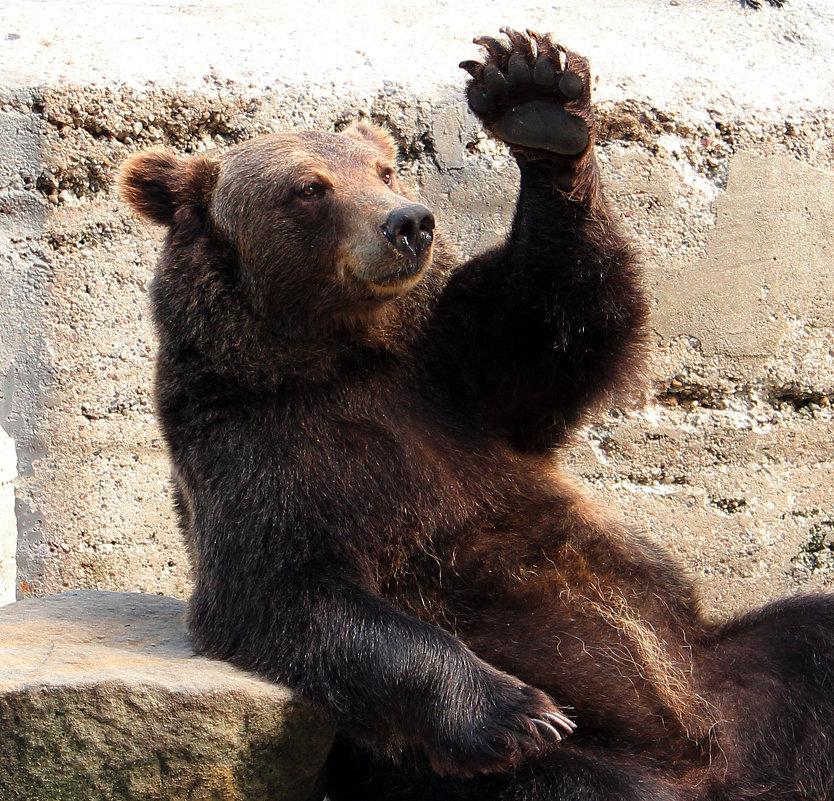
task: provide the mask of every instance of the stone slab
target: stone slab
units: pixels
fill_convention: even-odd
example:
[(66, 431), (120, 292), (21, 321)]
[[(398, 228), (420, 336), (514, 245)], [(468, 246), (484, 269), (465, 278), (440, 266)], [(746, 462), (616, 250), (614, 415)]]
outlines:
[(411, 89), (431, 99), (461, 82), (457, 64), (466, 56), (473, 36), (493, 32), (504, 25), (550, 31), (590, 58), (599, 77), (599, 100), (650, 98), (660, 108), (700, 114), (707, 104), (764, 109), (778, 115), (820, 106), (822, 97), (830, 97), (834, 83), (834, 66), (828, 57), (834, 47), (834, 8), (817, 0), (793, 0), (781, 11), (743, 12), (735, 0), (596, 0), (592, 3), (482, 2), (474, 13), (465, 13), (451, 0), (393, 6), (383, 0), (364, 0), (347, 8), (336, 0), (271, 0), (135, 3), (122, 0), (13, 0), (0, 7), (0, 35), (5, 38), (0, 84), (5, 86), (118, 84), (199, 87), (207, 81), (231, 82), (256, 88), (327, 86), (375, 91), (385, 81)]
[[(731, 159), (725, 192), (717, 199), (715, 229), (708, 237), (706, 255), (662, 289), (658, 299), (660, 312), (654, 315), (653, 326), (666, 339), (684, 334), (697, 340), (705, 356), (723, 356), (734, 364), (746, 360), (757, 362), (773, 358), (801, 315), (803, 326), (831, 332), (834, 328), (834, 310), (831, 304), (831, 290), (834, 285), (834, 254), (829, 233), (834, 230), (834, 180), (829, 172), (812, 168), (785, 156), (763, 156), (741, 151)], [(834, 390), (834, 372), (826, 376), (815, 375), (813, 380)]]
[(108, 801), (141, 799), (151, 801), (308, 801), (332, 741), (332, 728), (304, 701), (284, 687), (264, 681), (224, 663), (193, 655), (183, 622), (184, 603), (175, 599), (141, 594), (77, 591), (41, 599), (25, 600), (0, 609), (0, 781), (3, 801)]

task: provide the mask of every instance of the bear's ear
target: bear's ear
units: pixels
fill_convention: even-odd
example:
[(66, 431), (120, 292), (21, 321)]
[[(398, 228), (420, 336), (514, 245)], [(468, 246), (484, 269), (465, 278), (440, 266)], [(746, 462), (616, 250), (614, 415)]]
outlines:
[(156, 223), (170, 226), (178, 209), (187, 205), (205, 208), (209, 201), (220, 171), (220, 161), (203, 156), (183, 157), (161, 150), (154, 150), (133, 154), (120, 168), (117, 180), (121, 197), (138, 213)]
[(345, 129), (342, 134), (360, 141), (369, 142), (376, 146), (388, 156), (392, 161), (396, 161), (397, 157), (397, 149), (395, 141), (389, 133), (383, 128), (374, 124), (359, 121), (352, 124)]

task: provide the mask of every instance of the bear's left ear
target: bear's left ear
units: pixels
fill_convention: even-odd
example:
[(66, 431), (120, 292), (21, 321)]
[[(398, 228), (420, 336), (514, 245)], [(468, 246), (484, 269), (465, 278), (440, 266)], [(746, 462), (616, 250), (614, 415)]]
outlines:
[(171, 226), (178, 210), (185, 206), (206, 208), (219, 175), (220, 161), (203, 156), (183, 157), (161, 150), (153, 150), (133, 154), (120, 168), (117, 180), (121, 197), (138, 213), (156, 223)]
[(359, 121), (352, 124), (345, 129), (341, 134), (360, 141), (369, 142), (376, 146), (386, 154), (392, 161), (396, 161), (397, 157), (397, 148), (394, 140), (390, 134), (384, 129), (377, 125)]

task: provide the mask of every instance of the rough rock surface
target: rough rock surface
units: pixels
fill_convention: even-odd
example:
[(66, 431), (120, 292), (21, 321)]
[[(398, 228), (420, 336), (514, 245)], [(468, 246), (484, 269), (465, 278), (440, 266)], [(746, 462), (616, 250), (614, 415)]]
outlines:
[(283, 687), (269, 683), (222, 663), (193, 655), (182, 620), (184, 603), (172, 598), (137, 594), (82, 591), (15, 603), (0, 609), (0, 799), (4, 801), (113, 801), (124, 798), (157, 801), (307, 801), (329, 748), (333, 731), (303, 701)]
[(353, 5), (349, 23), (336, 0), (134, 4), (119, 0), (10, 0), (0, 10), (0, 307), (0, 422), (17, 446), (17, 596), (52, 593), (75, 587), (140, 590), (182, 596), (188, 592), (187, 565), (171, 518), (166, 463), (149, 395), (155, 343), (148, 323), (147, 286), (161, 233), (132, 218), (117, 201), (111, 179), (122, 158), (139, 147), (164, 146), (187, 152), (224, 147), (259, 133), (288, 128), (335, 129), (362, 115), (390, 127), (401, 147), (404, 172), (436, 213), (439, 228), (466, 253), (500, 239), (512, 212), (516, 175), (511, 159), (484, 136), (462, 106), (459, 60), (476, 54), (471, 38), (505, 24), (548, 30), (592, 60), (601, 119), (599, 147), (610, 196), (619, 217), (645, 253), (648, 285), (654, 301), (652, 360), (644, 409), (613, 410), (587, 430), (567, 457), (579, 480), (602, 502), (670, 544), (700, 575), (712, 607), (722, 612), (789, 592), (834, 584), (834, 474), (831, 398), (834, 393), (831, 256), (834, 245), (834, 6), (814, 0), (791, 0), (783, 10), (744, 11), (735, 0), (599, 0), (586, 4), (480, 3), (477, 13), (463, 14), (448, 0), (398, 8), (373, 0)]

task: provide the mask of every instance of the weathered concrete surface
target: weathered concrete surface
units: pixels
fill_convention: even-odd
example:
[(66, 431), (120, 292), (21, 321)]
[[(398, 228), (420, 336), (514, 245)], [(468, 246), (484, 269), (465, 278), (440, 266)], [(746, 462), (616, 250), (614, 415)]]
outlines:
[(568, 458), (579, 480), (628, 519), (665, 539), (700, 574), (714, 606), (729, 609), (789, 591), (834, 583), (831, 408), (832, 382), (831, 200), (834, 187), (834, 6), (809, 0), (792, 0), (783, 11), (743, 12), (733, 0), (601, 0), (584, 4), (482, 3), (473, 15), (444, 0), (399, 8), (374, 0), (350, 8), (334, 2), (131, 4), (120, 0), (46, 3), (16, 0), (0, 7), (0, 318), (0, 421), (17, 446), (18, 595), (54, 593), (70, 587), (133, 589), (183, 596), (188, 590), (187, 565), (170, 515), (166, 463), (149, 396), (155, 340), (148, 324), (147, 283), (162, 234), (128, 215), (111, 189), (114, 170), (129, 152), (158, 144), (182, 151), (222, 148), (259, 133), (288, 128), (334, 129), (359, 116), (372, 117), (392, 129), (403, 151), (403, 169), (436, 213), (440, 229), (466, 253), (500, 239), (511, 215), (517, 175), (505, 153), (485, 138), (461, 104), (459, 61), (476, 53), (470, 38), (504, 24), (550, 30), (593, 61), (601, 120), (600, 155), (616, 214), (644, 251), (656, 333), (644, 411), (619, 411), (583, 432)]
[(153, 801), (308, 801), (330, 746), (333, 730), (303, 701), (283, 687), (269, 683), (222, 663), (193, 655), (182, 620), (184, 603), (175, 599), (148, 595), (87, 591), (18, 602), (0, 610), (0, 796), (5, 801), (108, 801), (140, 799)]
[(795, 316), (800, 309), (806, 326), (824, 332), (825, 352), (805, 354), (807, 358), (817, 357), (821, 371), (811, 375), (828, 387), (834, 382), (834, 362), (824, 359), (833, 344), (834, 310), (830, 301), (834, 282), (834, 253), (830, 236), (834, 226), (834, 197), (831, 174), (816, 170), (786, 156), (761, 157), (743, 151), (732, 158), (725, 192), (716, 201), (716, 228), (707, 238), (707, 254), (658, 290), (658, 311), (654, 318), (655, 329), (666, 341), (682, 334), (697, 340), (705, 358), (724, 356), (749, 382), (754, 380), (762, 363), (775, 380), (785, 385), (803, 380), (795, 371), (803, 366), (777, 352), (789, 340), (798, 340)]
[[(605, 497), (614, 496), (625, 518), (661, 537), (707, 578), (702, 584), (713, 609), (725, 611), (748, 606), (788, 592), (830, 587), (834, 565), (834, 443), (830, 400), (834, 394), (834, 177), (781, 154), (764, 156), (742, 151), (730, 158), (727, 184), (715, 199), (716, 219), (705, 235), (703, 256), (657, 264), (648, 276), (656, 305), (651, 321), (658, 343), (652, 366), (653, 401), (641, 412), (611, 417), (588, 430), (590, 449), (577, 449), (571, 456), (573, 467)], [(669, 186), (649, 181), (648, 194), (669, 200)], [(634, 185), (614, 193), (624, 203)], [(648, 160), (644, 165), (653, 176), (658, 172)]]
[(0, 429), (0, 606), (15, 601), (16, 577), (17, 526), (14, 508), (15, 504), (13, 482), (17, 475), (14, 443), (1, 427)]

